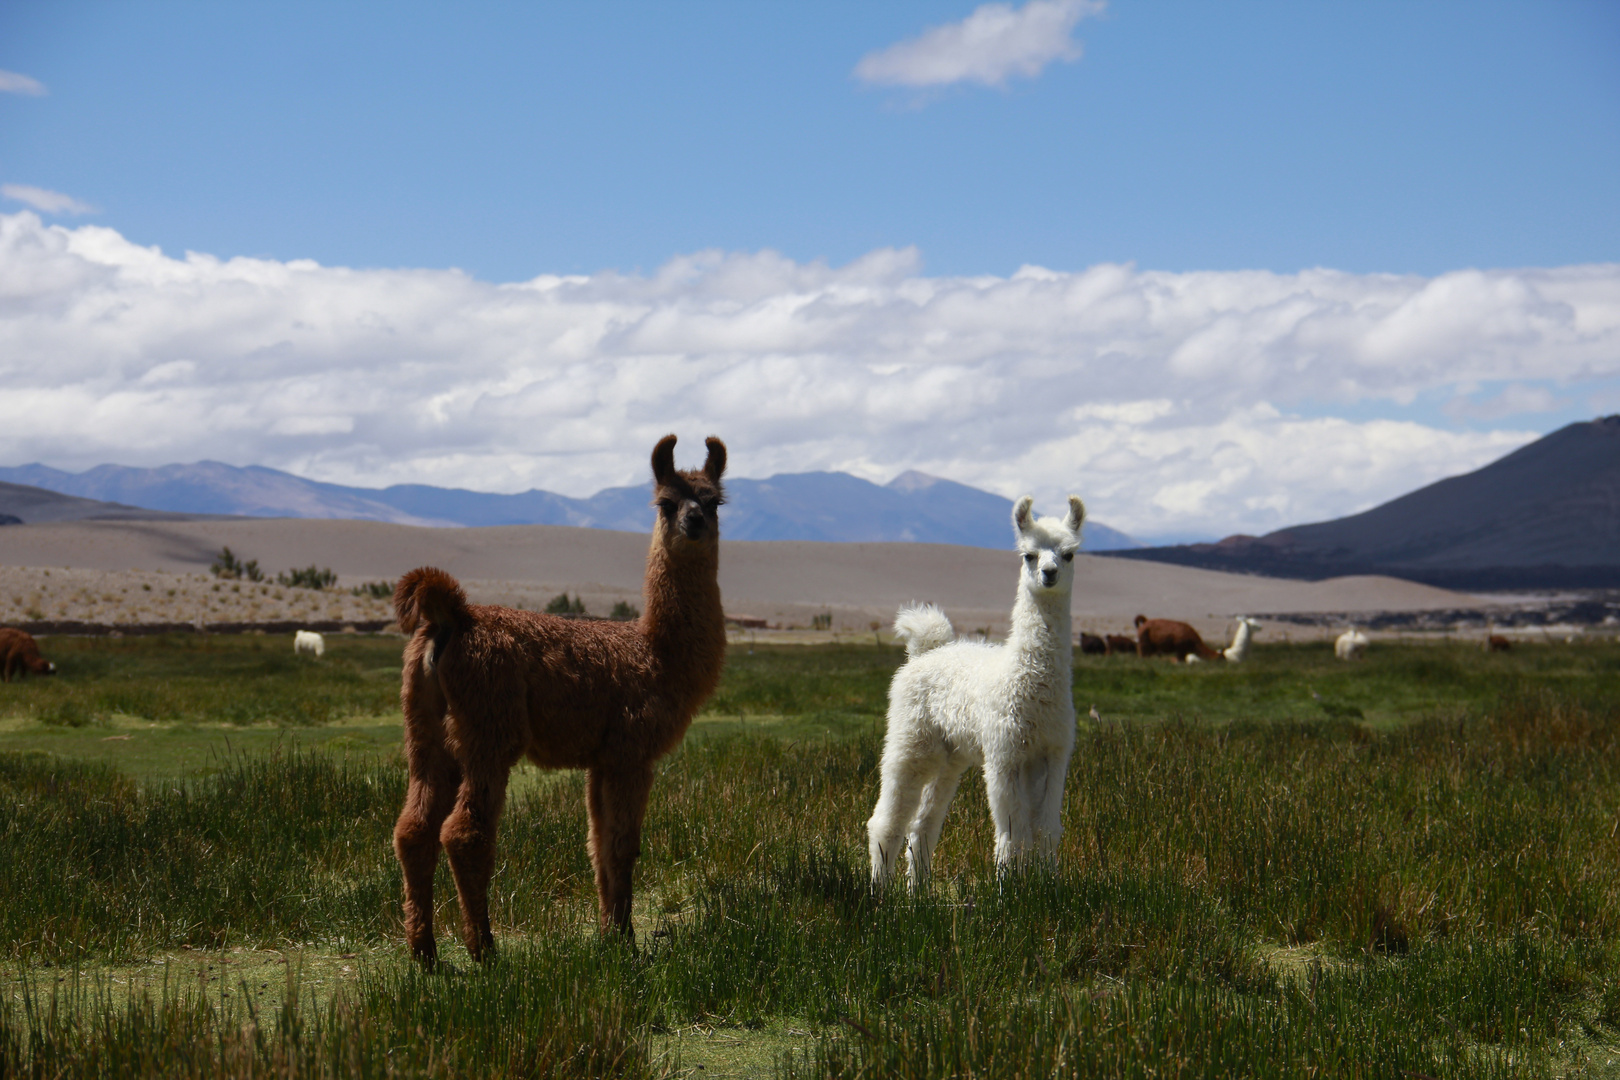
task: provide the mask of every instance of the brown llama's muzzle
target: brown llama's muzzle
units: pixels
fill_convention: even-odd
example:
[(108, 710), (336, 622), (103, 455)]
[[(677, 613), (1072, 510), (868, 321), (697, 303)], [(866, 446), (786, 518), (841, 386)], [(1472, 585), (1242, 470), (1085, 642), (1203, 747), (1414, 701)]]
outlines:
[(700, 508), (692, 507), (681, 514), (679, 521), (679, 529), (683, 537), (690, 541), (702, 540), (708, 536), (710, 531), (709, 523)]

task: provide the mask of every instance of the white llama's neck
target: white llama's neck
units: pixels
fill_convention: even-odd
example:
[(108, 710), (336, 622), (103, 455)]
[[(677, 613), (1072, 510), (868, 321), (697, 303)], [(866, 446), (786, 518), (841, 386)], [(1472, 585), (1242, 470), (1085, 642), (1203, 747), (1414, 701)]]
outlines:
[(1227, 651), (1229, 655), (1240, 657), (1245, 656), (1252, 632), (1249, 623), (1240, 623), (1231, 646)]
[(1054, 677), (1066, 692), (1072, 681), (1072, 623), (1069, 593), (1044, 591), (1038, 595), (1021, 584), (1011, 615), (1011, 624), (1006, 646), (1025, 670), (1040, 672), (1043, 681), (1049, 684)]

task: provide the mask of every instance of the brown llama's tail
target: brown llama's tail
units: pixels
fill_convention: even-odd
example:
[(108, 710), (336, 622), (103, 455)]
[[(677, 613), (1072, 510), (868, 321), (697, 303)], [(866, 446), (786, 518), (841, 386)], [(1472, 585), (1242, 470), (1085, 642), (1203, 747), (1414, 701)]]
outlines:
[(409, 635), (423, 624), (433, 625), (440, 635), (472, 626), (472, 618), (464, 591), (454, 577), (434, 567), (422, 567), (409, 572), (400, 579), (395, 589), (394, 607), (400, 628)]

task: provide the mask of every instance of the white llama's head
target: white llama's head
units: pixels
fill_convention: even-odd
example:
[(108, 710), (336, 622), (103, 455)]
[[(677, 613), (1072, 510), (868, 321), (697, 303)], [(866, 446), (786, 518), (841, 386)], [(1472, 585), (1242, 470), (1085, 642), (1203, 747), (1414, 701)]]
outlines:
[(1078, 497), (1070, 495), (1068, 514), (1062, 518), (1046, 517), (1036, 518), (1032, 511), (1033, 499), (1028, 496), (1020, 498), (1014, 506), (1013, 521), (1017, 537), (1017, 548), (1022, 558), (1021, 583), (1035, 594), (1050, 593), (1069, 594), (1072, 590), (1074, 556), (1081, 544), (1081, 531), (1085, 514), (1083, 503)]

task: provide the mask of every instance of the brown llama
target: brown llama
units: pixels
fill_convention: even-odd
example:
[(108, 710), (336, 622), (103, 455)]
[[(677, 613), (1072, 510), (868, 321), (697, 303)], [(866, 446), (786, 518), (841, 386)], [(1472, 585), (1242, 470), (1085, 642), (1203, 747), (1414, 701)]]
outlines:
[(20, 629), (0, 627), (0, 681), (11, 682), (14, 673), (31, 672), (38, 675), (54, 675), (56, 671), (55, 665), (41, 657), (35, 638)]
[(457, 582), (443, 571), (423, 567), (404, 576), (396, 588), (395, 605), (401, 628), (413, 635), (405, 650), (402, 696), (410, 788), (395, 830), (395, 848), (404, 873), (404, 918), (408, 942), (416, 957), (431, 965), (436, 957), (431, 884), (442, 844), (456, 883), (466, 947), (476, 961), (492, 949), (487, 890), (495, 862), (495, 838), (510, 769), (524, 755), (540, 767), (587, 769), (588, 848), (596, 875), (602, 931), (616, 928), (631, 939), (631, 880), (656, 761), (680, 742), (697, 710), (717, 687), (725, 655), (726, 632), (718, 582), (718, 518), (727, 448), (712, 436), (702, 470), (676, 471), (674, 434), (661, 439), (651, 454), (656, 515), (644, 582), (643, 613), (636, 622), (580, 621), (495, 606), (469, 605)]
[(1107, 634), (1105, 638), (1105, 650), (1107, 655), (1138, 655), (1138, 639), (1125, 635)]
[(1095, 655), (1104, 655), (1107, 650), (1106, 643), (1103, 637), (1082, 631), (1080, 637), (1080, 650), (1082, 654)]
[(1484, 648), (1486, 652), (1503, 652), (1512, 650), (1512, 642), (1506, 637), (1499, 634), (1492, 633), (1485, 639)]
[(1139, 655), (1146, 657), (1163, 654), (1181, 662), (1191, 654), (1206, 660), (1223, 659), (1223, 654), (1206, 645), (1195, 629), (1185, 622), (1165, 619), (1151, 619), (1139, 614), (1134, 621), (1138, 632), (1137, 641)]

